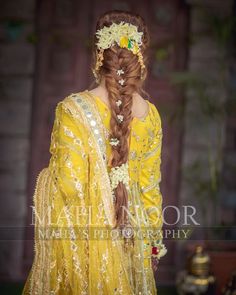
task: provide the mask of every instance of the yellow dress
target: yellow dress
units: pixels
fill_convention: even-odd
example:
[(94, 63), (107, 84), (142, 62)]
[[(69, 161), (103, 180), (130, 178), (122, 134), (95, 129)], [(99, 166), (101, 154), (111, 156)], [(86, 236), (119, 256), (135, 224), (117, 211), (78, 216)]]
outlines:
[[(114, 210), (108, 174), (108, 169), (106, 165), (111, 153), (111, 147), (108, 140), (109, 132), (109, 122), (111, 114), (107, 105), (100, 98), (86, 91), (70, 95), (58, 103), (55, 113), (55, 119), (51, 135), (50, 151), (51, 155), (49, 165), (40, 172), (37, 179), (34, 196), (35, 220), (35, 254), (33, 263), (22, 294), (43, 294), (94, 295), (105, 294), (144, 295), (157, 294), (154, 276), (151, 264), (151, 256), (152, 246), (156, 241), (161, 242), (160, 231), (162, 227), (162, 198), (159, 186), (161, 176), (160, 172), (162, 133), (160, 116), (155, 105), (148, 101), (149, 111), (145, 119), (133, 118), (131, 125), (131, 134), (129, 139), (130, 149), (128, 162), (130, 179), (129, 206), (134, 235), (134, 244), (124, 245), (124, 238), (111, 229), (114, 222)], [(150, 235), (150, 231), (158, 232), (157, 236)]]

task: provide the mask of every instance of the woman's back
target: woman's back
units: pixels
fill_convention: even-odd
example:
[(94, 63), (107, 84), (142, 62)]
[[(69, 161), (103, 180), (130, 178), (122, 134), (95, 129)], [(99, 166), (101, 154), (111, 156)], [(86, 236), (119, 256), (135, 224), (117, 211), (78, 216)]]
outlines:
[[(130, 124), (129, 149), (130, 175), (132, 179), (137, 179), (138, 174), (140, 170), (141, 159), (144, 157), (150, 146), (155, 139), (157, 132), (161, 133), (161, 122), (160, 117), (155, 105), (149, 101), (142, 99), (145, 108), (139, 109), (137, 114), (145, 114), (141, 116), (133, 115), (133, 118)], [(82, 92), (92, 97), (95, 101), (104, 126), (104, 130), (107, 141), (106, 141), (108, 157), (110, 157), (111, 151), (111, 146), (109, 143), (110, 127), (111, 111), (109, 107), (102, 97), (95, 94), (97, 92), (85, 90), (87, 91)], [(142, 106), (142, 103), (138, 104)]]

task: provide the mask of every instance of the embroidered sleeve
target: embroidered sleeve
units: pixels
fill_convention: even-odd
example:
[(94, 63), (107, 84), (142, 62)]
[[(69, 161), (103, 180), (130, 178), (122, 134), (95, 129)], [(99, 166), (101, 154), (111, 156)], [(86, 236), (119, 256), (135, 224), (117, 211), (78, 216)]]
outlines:
[(160, 168), (161, 164), (162, 134), (161, 118), (156, 108), (155, 107), (155, 117), (153, 127), (150, 131), (150, 138), (149, 145), (141, 160), (140, 179), (139, 184), (140, 182), (141, 199), (144, 205), (147, 220), (149, 223), (149, 227), (153, 234), (146, 242), (151, 243), (152, 249), (152, 255), (155, 255), (159, 258), (165, 255), (166, 251), (165, 247), (162, 243), (162, 228), (163, 224), (162, 211), (162, 195), (160, 191), (161, 172)]
[(86, 149), (86, 142), (85, 129), (82, 123), (74, 119), (69, 110), (64, 106), (63, 101), (58, 103), (56, 108), (55, 117), (51, 138), (50, 151), (51, 155), (50, 164), (50, 168), (52, 169), (54, 178), (57, 183), (60, 190), (66, 197), (76, 197), (83, 198), (88, 185), (88, 157)]

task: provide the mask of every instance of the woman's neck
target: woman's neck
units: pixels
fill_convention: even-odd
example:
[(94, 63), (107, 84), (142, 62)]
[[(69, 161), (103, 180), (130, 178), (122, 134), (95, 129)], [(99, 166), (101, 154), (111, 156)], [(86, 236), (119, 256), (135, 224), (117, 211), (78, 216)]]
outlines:
[(100, 83), (96, 88), (96, 92), (98, 92), (100, 97), (103, 97), (107, 102), (108, 100), (108, 92), (105, 84), (105, 80), (106, 79), (102, 78)]
[(106, 87), (105, 83), (106, 85), (105, 81), (104, 76), (101, 80), (101, 81), (99, 85), (100, 86), (104, 88), (106, 88)]

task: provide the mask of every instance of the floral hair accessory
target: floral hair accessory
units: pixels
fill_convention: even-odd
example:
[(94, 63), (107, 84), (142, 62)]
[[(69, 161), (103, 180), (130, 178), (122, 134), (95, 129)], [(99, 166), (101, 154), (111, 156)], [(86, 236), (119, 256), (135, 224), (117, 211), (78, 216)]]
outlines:
[(110, 141), (110, 145), (115, 146), (117, 146), (119, 144), (119, 140), (116, 138), (111, 138)]
[(117, 106), (119, 106), (123, 103), (122, 102), (120, 99), (116, 101)]
[(102, 66), (104, 57), (103, 56), (103, 50), (100, 50), (97, 55), (96, 63), (95, 68), (94, 70), (93, 68), (93, 73), (96, 79), (96, 82), (99, 83), (99, 79), (97, 74), (99, 70), (100, 67)]
[(113, 194), (113, 198), (114, 196), (114, 189), (118, 186), (119, 182), (123, 182), (127, 189), (129, 189), (129, 178), (128, 167), (128, 163), (126, 162), (119, 166), (113, 167), (112, 167), (110, 172), (109, 175), (111, 183), (111, 187)]
[(121, 74), (125, 74), (124, 73), (123, 69), (119, 69), (118, 71), (117, 69), (117, 75), (120, 76)]
[(160, 242), (161, 243), (155, 244), (152, 248), (152, 255), (153, 257), (157, 257), (159, 259), (165, 255), (166, 255), (167, 251), (167, 250), (164, 244)]
[(98, 50), (97, 60), (95, 68), (93, 72), (97, 80), (97, 74), (102, 63), (101, 54), (103, 55), (103, 51), (115, 45), (116, 44), (122, 48), (125, 48), (129, 50), (134, 54), (137, 55), (141, 68), (141, 79), (143, 79), (143, 70), (145, 67), (142, 54), (140, 49), (142, 44), (142, 40), (143, 32), (139, 32), (137, 26), (122, 21), (118, 24), (113, 22), (111, 26), (105, 26), (99, 30), (97, 30), (95, 34), (98, 40), (96, 44), (99, 51)]
[(105, 26), (101, 29), (96, 32), (96, 35), (98, 39), (97, 46), (100, 49), (106, 49), (111, 47), (116, 43), (121, 47), (126, 48), (132, 51), (136, 54), (139, 48), (142, 44), (142, 40), (143, 32), (138, 32), (138, 27), (129, 23), (121, 22), (118, 24), (114, 23), (113, 22), (111, 26)]
[(119, 82), (119, 84), (123, 86), (123, 85), (125, 81), (124, 79), (121, 79), (117, 82)]
[(117, 115), (117, 118), (119, 122), (122, 122), (124, 117), (123, 115)]

